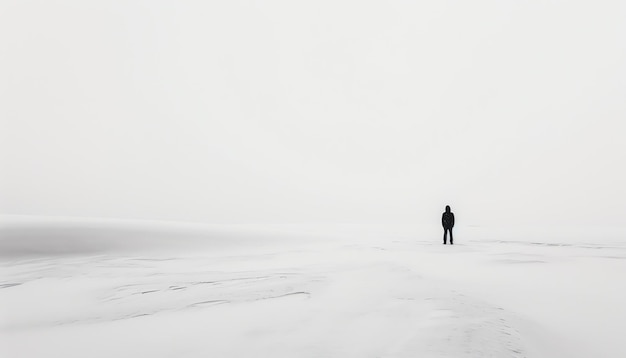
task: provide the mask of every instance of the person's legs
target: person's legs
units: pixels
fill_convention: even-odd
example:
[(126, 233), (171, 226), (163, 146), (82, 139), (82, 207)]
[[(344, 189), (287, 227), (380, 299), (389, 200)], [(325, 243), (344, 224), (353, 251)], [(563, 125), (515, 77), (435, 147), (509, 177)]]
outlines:
[(446, 228), (444, 228), (444, 232), (443, 243), (444, 245), (447, 244), (447, 235), (448, 229)]
[(453, 245), (453, 235), (452, 231), (453, 232), (452, 228), (449, 229), (450, 233), (450, 244)]

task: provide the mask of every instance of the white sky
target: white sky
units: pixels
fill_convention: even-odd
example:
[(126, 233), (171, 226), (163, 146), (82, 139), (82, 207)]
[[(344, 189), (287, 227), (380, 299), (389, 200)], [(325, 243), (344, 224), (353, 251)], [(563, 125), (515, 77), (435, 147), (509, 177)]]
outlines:
[(0, 213), (228, 222), (437, 222), (447, 203), (463, 224), (562, 224), (626, 225), (626, 1), (346, 1), (237, 1), (93, 1), (3, 0), (0, 4)]

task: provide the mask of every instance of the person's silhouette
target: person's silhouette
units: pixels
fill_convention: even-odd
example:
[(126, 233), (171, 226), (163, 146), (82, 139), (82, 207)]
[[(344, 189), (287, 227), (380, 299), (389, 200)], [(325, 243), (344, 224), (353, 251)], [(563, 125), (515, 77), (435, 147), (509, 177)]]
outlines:
[(450, 244), (453, 245), (453, 240), (452, 229), (454, 225), (455, 221), (454, 215), (450, 210), (450, 206), (446, 206), (445, 211), (442, 216), (442, 225), (444, 229), (444, 233), (443, 242), (444, 246), (447, 242), (447, 234), (449, 230), (450, 236)]

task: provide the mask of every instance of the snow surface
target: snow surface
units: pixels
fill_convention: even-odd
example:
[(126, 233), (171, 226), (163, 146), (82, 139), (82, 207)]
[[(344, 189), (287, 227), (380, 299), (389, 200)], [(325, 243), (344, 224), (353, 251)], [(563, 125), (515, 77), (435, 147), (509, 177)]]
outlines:
[(551, 239), (537, 231), (526, 237), (520, 232), (495, 231), (484, 228), (458, 228), (455, 246), (442, 246), (438, 228), (395, 227), (315, 229), (295, 226), (278, 228), (186, 226), (75, 221), (71, 223), (53, 221), (40, 223), (24, 222), (0, 227), (0, 356), (5, 357), (483, 357), (626, 357), (626, 280), (626, 240), (616, 230), (603, 238), (577, 234), (578, 230)]

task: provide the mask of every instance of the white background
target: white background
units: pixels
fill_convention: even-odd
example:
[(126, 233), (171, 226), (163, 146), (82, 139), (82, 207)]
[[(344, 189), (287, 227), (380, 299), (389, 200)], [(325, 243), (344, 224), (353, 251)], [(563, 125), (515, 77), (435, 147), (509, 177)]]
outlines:
[(250, 1), (5, 1), (0, 2), (0, 213), (194, 221), (221, 223), (283, 222), (437, 222), (445, 204), (450, 204), (463, 224), (570, 225), (622, 226), (626, 211), (624, 121), (626, 110), (626, 7), (621, 1)]

